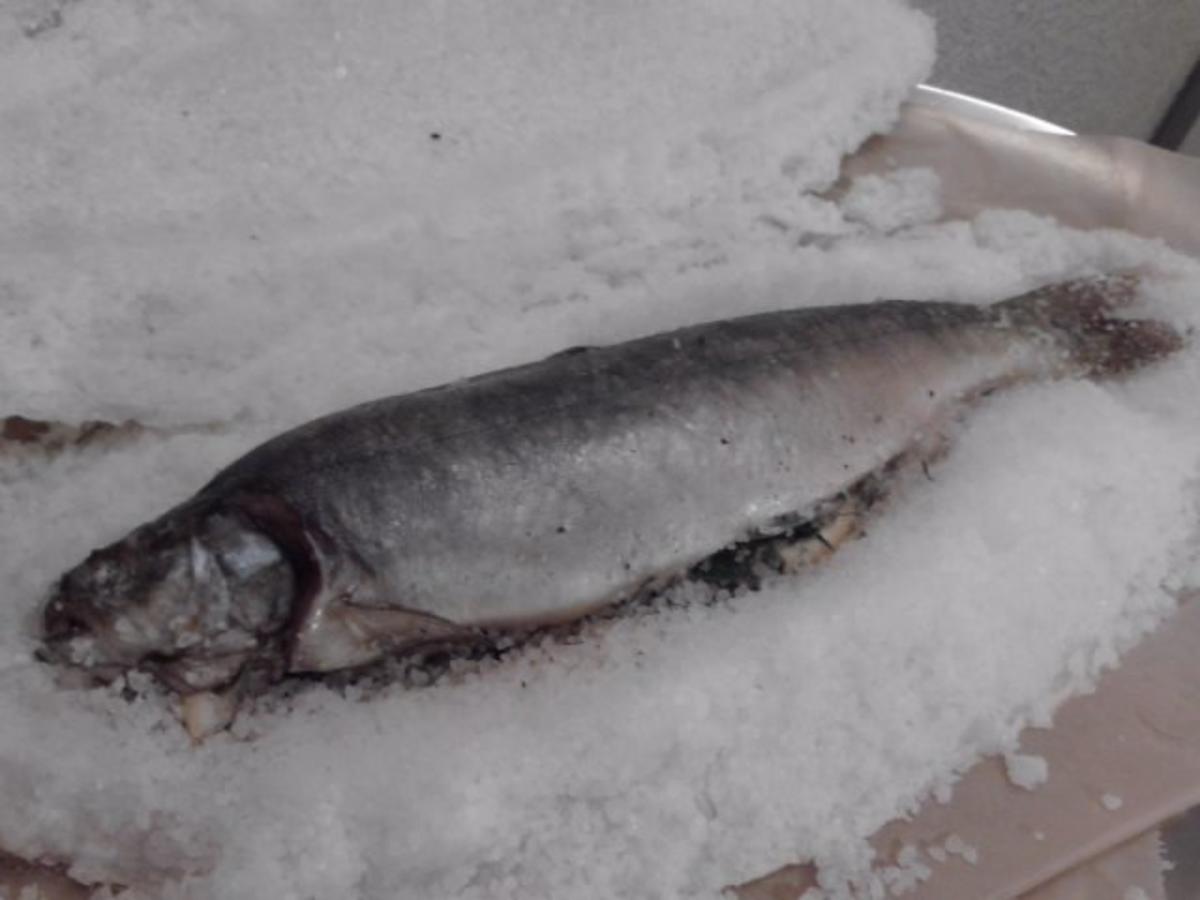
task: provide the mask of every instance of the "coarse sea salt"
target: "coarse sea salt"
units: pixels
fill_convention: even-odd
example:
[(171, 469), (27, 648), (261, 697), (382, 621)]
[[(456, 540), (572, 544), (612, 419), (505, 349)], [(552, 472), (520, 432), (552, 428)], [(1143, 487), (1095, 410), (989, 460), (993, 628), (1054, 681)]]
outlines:
[(897, 896), (911, 891), (930, 878), (932, 871), (920, 858), (920, 851), (915, 846), (905, 845), (897, 855), (894, 865), (881, 868), (878, 872), (881, 881), (890, 895)]
[[(62, 691), (31, 658), (36, 608), (50, 580), (82, 555), (193, 492), (222, 464), (284, 426), (358, 400), (426, 386), (580, 344), (618, 340), (702, 319), (776, 308), (899, 297), (990, 301), (1050, 281), (1141, 265), (1157, 272), (1146, 288), (1157, 315), (1194, 327), (1200, 269), (1156, 244), (1109, 232), (1082, 234), (1020, 212), (988, 212), (969, 222), (934, 224), (937, 184), (913, 174), (861, 184), (847, 205), (816, 194), (833, 183), (839, 156), (894, 119), (899, 100), (932, 62), (930, 23), (898, 2), (812, 0), (741, 5), (736, 16), (660, 0), (619, 10), (575, 4), (319, 4), (286, 16), (269, 3), (226, 9), (97, 1), (63, 7), (61, 27), (34, 41), (4, 18), (0, 50), (0, 121), (15, 165), (0, 174), (0, 411), (71, 420), (135, 417), (160, 429), (118, 449), (82, 448), (46, 460), (0, 457), (0, 719), (0, 846), (29, 858), (62, 859), (82, 881), (134, 884), (150, 896), (189, 900), (306, 896), (360, 898), (698, 897), (804, 857), (820, 862), (825, 896), (839, 896), (870, 875), (869, 835), (991, 752), (1012, 752), (1023, 724), (1042, 722), (1173, 609), (1162, 580), (1193, 577), (1200, 357), (1193, 349), (1122, 384), (1040, 384), (997, 396), (965, 421), (950, 456), (823, 570), (712, 606), (682, 605), (616, 623), (593, 642), (543, 646), (420, 691), (396, 685), (364, 698), (315, 685), (240, 718), (234, 732), (193, 748), (160, 695)], [(978, 852), (959, 837), (941, 849), (973, 862)], [(895, 878), (915, 877), (923, 864), (909, 853)]]
[(1005, 755), (1005, 764), (1007, 777), (1010, 783), (1025, 790), (1032, 791), (1046, 782), (1049, 776), (1049, 769), (1048, 762), (1042, 757), (1029, 754), (1011, 753)]
[(958, 834), (950, 834), (943, 843), (943, 848), (948, 855), (960, 857), (969, 864), (974, 865), (978, 862), (979, 852), (977, 848), (968, 843)]

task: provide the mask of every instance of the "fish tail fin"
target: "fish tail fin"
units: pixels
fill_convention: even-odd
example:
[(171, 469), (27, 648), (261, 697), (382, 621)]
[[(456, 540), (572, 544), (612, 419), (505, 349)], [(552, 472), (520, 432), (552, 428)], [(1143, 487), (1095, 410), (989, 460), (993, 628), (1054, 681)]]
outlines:
[(1167, 356), (1184, 346), (1183, 336), (1169, 324), (1153, 319), (1115, 318), (1112, 313), (1133, 303), (1138, 298), (1140, 279), (1136, 274), (1119, 274), (1052, 284), (1020, 296), (994, 304), (992, 308), (1005, 322), (1050, 336), (1065, 353), (1065, 367), (1072, 372), (1089, 376), (1120, 375)]

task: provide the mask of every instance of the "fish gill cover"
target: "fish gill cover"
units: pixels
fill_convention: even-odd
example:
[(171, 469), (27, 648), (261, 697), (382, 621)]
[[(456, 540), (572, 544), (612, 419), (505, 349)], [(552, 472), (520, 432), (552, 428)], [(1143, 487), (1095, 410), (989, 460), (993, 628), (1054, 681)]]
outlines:
[(968, 223), (937, 224), (937, 184), (924, 176), (858, 192), (849, 211), (809, 193), (833, 180), (838, 156), (893, 120), (900, 97), (929, 69), (930, 23), (898, 2), (707, 4), (315, 4), (301, 12), (268, 2), (219, 7), (91, 1), (23, 7), (0, 20), (0, 125), (6, 137), (0, 180), (0, 411), (67, 420), (136, 418), (160, 429), (122, 446), (0, 459), (0, 846), (23, 856), (67, 860), (80, 880), (134, 884), (153, 898), (703, 897), (792, 860), (820, 859), (831, 890), (865, 864), (865, 837), (986, 752), (1011, 749), (1020, 726), (1040, 722), (1172, 607), (1162, 583), (1185, 574), (1194, 541), (1200, 356), (1191, 351), (1122, 385), (1067, 384), (1018, 390), (972, 417), (949, 459), (824, 571), (713, 607), (688, 605), (616, 623), (594, 642), (546, 646), (423, 691), (393, 686), (365, 701), (318, 685), (238, 721), (234, 733), (191, 747), (161, 696), (60, 690), (32, 659), (34, 614), (52, 577), (83, 554), (194, 491), (224, 462), (281, 427), (360, 399), (417, 388), (578, 344), (617, 340), (687, 322), (766, 309), (893, 297), (992, 300), (1049, 280), (1152, 263), (1155, 312), (1192, 325), (1200, 271), (1158, 245), (1113, 233), (1076, 233), (1020, 212), (989, 212)]

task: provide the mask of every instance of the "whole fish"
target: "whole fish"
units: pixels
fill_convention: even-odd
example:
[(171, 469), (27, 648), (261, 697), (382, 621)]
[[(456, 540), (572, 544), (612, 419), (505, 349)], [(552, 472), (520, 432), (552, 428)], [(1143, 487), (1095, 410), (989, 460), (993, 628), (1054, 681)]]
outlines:
[(712, 322), (610, 346), (572, 349), (535, 363), (353, 407), (288, 431), (239, 458), (190, 499), (90, 557), (62, 577), (44, 609), (44, 658), (108, 675), (144, 668), (184, 695), (219, 689), (254, 671), (263, 684), (291, 673), (329, 672), (448, 641), (477, 639), (480, 632), (577, 617), (673, 576), (728, 546), (814, 521), (828, 502), (906, 454), (922, 454), (949, 419), (995, 389), (1028, 380), (1119, 373), (1169, 353), (1181, 344), (1176, 331), (1156, 321), (1115, 319), (1108, 313), (1132, 294), (1129, 283), (1104, 279), (1053, 286), (989, 306), (896, 301), (784, 311)]

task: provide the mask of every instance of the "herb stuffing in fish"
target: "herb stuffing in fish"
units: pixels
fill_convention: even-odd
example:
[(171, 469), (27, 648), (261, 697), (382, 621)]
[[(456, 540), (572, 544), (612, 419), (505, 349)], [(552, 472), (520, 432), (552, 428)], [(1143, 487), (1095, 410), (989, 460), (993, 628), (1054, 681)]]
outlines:
[(332, 672), (447, 643), (479, 641), (482, 634), (577, 618), (677, 576), (730, 545), (815, 522), (834, 499), (903, 458), (931, 452), (945, 424), (997, 388), (1030, 380), (1119, 374), (1168, 354), (1181, 344), (1177, 333), (1162, 323), (1109, 316), (1135, 294), (1130, 280), (1109, 278), (1056, 285), (989, 306), (893, 301), (777, 312), (707, 323), (611, 346), (572, 349), (536, 363), (364, 404), (300, 426), (261, 445), (226, 468), (195, 496), (65, 573), (45, 606), (43, 658), (108, 677), (133, 669), (147, 670), (187, 698), (231, 688), (252, 692), (292, 674)]

